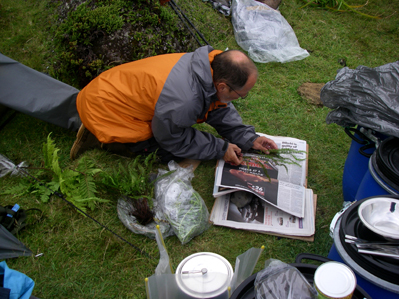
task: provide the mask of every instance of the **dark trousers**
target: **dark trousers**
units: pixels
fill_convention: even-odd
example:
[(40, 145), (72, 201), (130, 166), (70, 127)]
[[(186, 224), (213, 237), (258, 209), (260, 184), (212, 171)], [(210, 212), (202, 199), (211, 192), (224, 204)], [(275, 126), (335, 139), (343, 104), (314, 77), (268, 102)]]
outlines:
[(157, 142), (154, 137), (147, 140), (135, 143), (120, 143), (102, 144), (102, 148), (110, 152), (124, 156), (132, 157), (138, 155), (147, 155), (156, 151), (157, 156), (160, 158), (161, 162), (166, 163), (172, 160), (179, 162), (184, 159), (175, 156), (171, 153), (161, 148)]

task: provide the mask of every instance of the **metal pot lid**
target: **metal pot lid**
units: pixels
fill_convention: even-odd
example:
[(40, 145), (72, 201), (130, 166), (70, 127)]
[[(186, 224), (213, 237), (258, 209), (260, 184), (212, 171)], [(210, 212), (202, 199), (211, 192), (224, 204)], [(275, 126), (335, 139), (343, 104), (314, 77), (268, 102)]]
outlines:
[[(399, 289), (397, 278), (399, 274), (399, 260), (391, 258), (381, 257), (358, 253), (356, 246), (345, 242), (345, 235), (350, 235), (362, 239), (373, 241), (386, 241), (383, 237), (369, 230), (362, 222), (358, 214), (358, 206), (364, 201), (375, 197), (370, 197), (356, 202), (352, 206), (347, 209), (337, 223), (334, 232), (334, 243), (339, 254), (346, 264), (367, 280), (373, 279), (373, 282), (379, 282), (376, 284), (385, 284), (392, 283), (395, 288)], [(387, 195), (386, 197), (399, 198), (397, 197)]]
[(230, 284), (233, 274), (233, 270), (231, 264), (223, 257), (217, 254), (208, 252), (201, 252), (188, 256), (178, 265), (175, 276), (177, 284), (182, 291), (195, 298), (213, 298), (227, 291), (227, 288)]

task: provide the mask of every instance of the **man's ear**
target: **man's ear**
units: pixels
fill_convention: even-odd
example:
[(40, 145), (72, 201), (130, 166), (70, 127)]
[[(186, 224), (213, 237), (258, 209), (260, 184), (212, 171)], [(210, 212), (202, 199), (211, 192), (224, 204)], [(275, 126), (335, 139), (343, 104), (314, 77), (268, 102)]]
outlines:
[(228, 85), (227, 87), (226, 83), (222, 82), (219, 82), (215, 84), (216, 88), (218, 92), (222, 92), (226, 90), (227, 88), (228, 90)]

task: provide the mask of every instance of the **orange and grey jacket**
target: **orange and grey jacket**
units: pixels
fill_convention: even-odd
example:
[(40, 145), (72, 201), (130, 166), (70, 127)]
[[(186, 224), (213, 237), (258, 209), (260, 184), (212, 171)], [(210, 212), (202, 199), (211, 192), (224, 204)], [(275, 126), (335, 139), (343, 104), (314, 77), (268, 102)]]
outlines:
[(146, 140), (154, 136), (161, 147), (178, 157), (205, 160), (222, 158), (227, 148), (225, 141), (209, 133), (197, 130), (191, 127), (196, 123), (205, 122), (214, 127), (220, 135), (244, 150), (251, 148), (256, 135), (253, 126), (242, 125), (242, 120), (232, 103), (225, 104), (218, 101), (212, 75), (210, 64), (215, 56), (222, 51), (214, 50), (209, 46), (204, 46), (191, 53), (169, 54), (156, 56), (120, 65), (102, 73), (88, 84), (77, 96), (77, 108), (83, 124), (103, 143), (134, 143)]

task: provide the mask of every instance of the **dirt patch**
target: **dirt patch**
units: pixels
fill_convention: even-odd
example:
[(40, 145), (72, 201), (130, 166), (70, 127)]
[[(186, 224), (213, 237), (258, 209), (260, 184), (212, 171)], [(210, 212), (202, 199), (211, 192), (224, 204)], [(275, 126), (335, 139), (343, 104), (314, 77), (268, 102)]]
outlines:
[(304, 98), (311, 104), (322, 107), (324, 105), (323, 104), (320, 99), (320, 94), (322, 87), (326, 84), (322, 83), (303, 83), (298, 89), (298, 93)]

